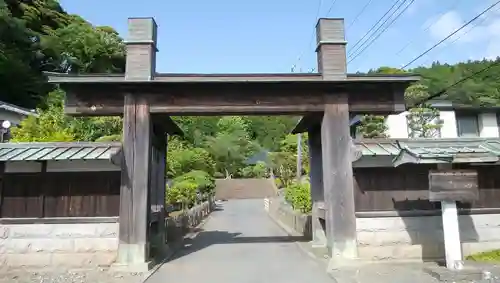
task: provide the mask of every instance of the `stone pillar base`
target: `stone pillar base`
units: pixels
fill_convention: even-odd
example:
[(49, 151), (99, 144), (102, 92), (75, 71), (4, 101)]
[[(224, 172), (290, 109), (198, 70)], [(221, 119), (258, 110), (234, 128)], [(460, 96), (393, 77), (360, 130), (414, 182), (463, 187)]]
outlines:
[(152, 267), (148, 267), (153, 263), (148, 259), (149, 249), (149, 244), (128, 244), (120, 243), (118, 249), (118, 257), (116, 263), (112, 265), (117, 269), (122, 269), (124, 266), (124, 272), (142, 272), (147, 271)]
[(353, 265), (357, 263), (358, 256), (357, 249), (357, 243), (356, 239), (351, 241), (347, 241), (337, 242), (333, 244), (333, 248), (328, 248), (329, 256), (330, 254), (330, 259), (328, 265), (328, 270), (336, 269), (340, 267)]
[(110, 270), (112, 272), (117, 272), (136, 273), (141, 273), (150, 271), (153, 267), (155, 262), (151, 261), (147, 261), (149, 262), (135, 263), (115, 263), (111, 265)]

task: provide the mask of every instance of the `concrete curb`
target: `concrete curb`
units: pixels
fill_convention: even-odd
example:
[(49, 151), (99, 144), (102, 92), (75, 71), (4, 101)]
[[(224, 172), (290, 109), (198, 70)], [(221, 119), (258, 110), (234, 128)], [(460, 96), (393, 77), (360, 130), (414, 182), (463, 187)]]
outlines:
[[(301, 251), (307, 255), (312, 259), (319, 264), (326, 268), (324, 269), (326, 270), (328, 262), (323, 258), (321, 258), (316, 255), (306, 247), (304, 246), (309, 243), (304, 243), (297, 241), (293, 242), (298, 246)], [(278, 219), (274, 217), (271, 213), (267, 213), (270, 219), (275, 223), (284, 231), (289, 235), (292, 236), (304, 236), (289, 227)]]
[(214, 211), (211, 211), (206, 218), (201, 221), (198, 225), (192, 228), (195, 232), (190, 232), (183, 236), (182, 240), (176, 242), (169, 246), (165, 256), (163, 260), (150, 270), (145, 276), (142, 282), (144, 283), (175, 255), (182, 249), (183, 245), (187, 239), (192, 239), (196, 237), (201, 231), (197, 231), (205, 225), (207, 221), (211, 218)]
[[(358, 283), (358, 280), (347, 274), (341, 274), (337, 271), (334, 275), (329, 269), (329, 262), (328, 258), (321, 257), (315, 254), (310, 250), (312, 248), (305, 246), (311, 243), (310, 242), (306, 243), (295, 241), (294, 243), (299, 247), (300, 251), (304, 253), (308, 256), (317, 264), (324, 268), (326, 274), (331, 278), (337, 283)], [(284, 231), (291, 236), (303, 236), (292, 229), (273, 216), (271, 213), (268, 213), (269, 218), (274, 222)]]

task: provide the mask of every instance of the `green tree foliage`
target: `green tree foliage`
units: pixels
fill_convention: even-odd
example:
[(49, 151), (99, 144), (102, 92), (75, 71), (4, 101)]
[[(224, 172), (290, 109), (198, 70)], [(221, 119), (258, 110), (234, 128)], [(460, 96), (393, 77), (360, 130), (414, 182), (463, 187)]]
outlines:
[(240, 173), (239, 175), (244, 178), (266, 178), (267, 176), (268, 170), (267, 165), (266, 163), (262, 161), (258, 161), (255, 165), (242, 168)]
[(409, 133), (409, 138), (426, 138), (439, 137), (439, 131), (442, 126), (442, 122), (439, 117), (439, 111), (426, 103), (419, 103), (429, 96), (427, 86), (420, 84), (414, 84), (409, 87), (405, 93), (405, 99), (408, 105), (414, 105), (408, 112), (407, 117)]
[[(500, 105), (500, 67), (496, 66), (477, 74), (460, 84), (448, 90), (440, 99), (447, 99), (456, 103), (478, 106), (496, 106)], [(419, 67), (410, 71), (422, 75), (422, 84), (428, 87), (428, 92), (432, 94), (436, 93), (446, 88), (453, 83), (480, 71), (494, 63), (498, 62), (500, 58), (493, 60), (468, 61), (455, 64), (443, 64), (439, 62), (434, 62), (430, 67)]]
[(38, 109), (39, 117), (30, 116), (21, 122), (20, 127), (16, 127), (12, 128), (12, 142), (36, 142), (59, 141), (71, 141), (76, 140), (76, 135), (72, 132), (70, 124), (71, 118), (64, 115), (62, 101), (60, 92), (52, 92), (47, 99), (50, 106), (46, 109)]
[(218, 131), (216, 135), (212, 137), (208, 137), (206, 141), (206, 147), (216, 162), (216, 171), (223, 174), (227, 178), (237, 175), (240, 168), (244, 166), (244, 161), (250, 156), (259, 150), (259, 146), (251, 140), (248, 131), (248, 125), (242, 117), (234, 116), (221, 117), (217, 124)]
[(439, 118), (439, 112), (438, 110), (427, 105), (422, 105), (421, 107), (415, 108), (410, 109), (407, 115), (409, 134), (409, 138), (428, 138), (439, 137), (439, 130), (442, 126), (442, 122)]
[[(277, 186), (280, 187), (287, 187), (297, 178), (297, 157), (298, 135), (286, 135), (285, 140), (282, 140), (278, 151), (270, 153), (269, 160), (269, 164), (275, 177), (279, 179)], [(302, 174), (310, 172), (309, 171), (308, 144), (307, 143), (308, 137), (304, 133), (301, 140), (302, 164), (303, 171)]]
[(12, 129), (12, 142), (20, 142), (79, 141), (94, 141), (104, 136), (116, 138), (120, 136), (122, 126), (121, 119), (117, 117), (79, 118), (75, 118), (65, 115), (63, 109), (63, 92), (58, 90), (50, 93), (45, 100), (46, 108), (37, 109), (39, 117), (30, 116), (21, 122), (20, 126)]
[(58, 61), (59, 71), (63, 72), (82, 73), (110, 73), (123, 72), (125, 67), (125, 48), (122, 40), (112, 28), (106, 27), (95, 27), (84, 21), (77, 21), (55, 31), (52, 36), (47, 39), (45, 44), (58, 55)]
[(170, 138), (168, 143), (167, 162), (167, 176), (171, 178), (182, 175), (194, 170), (201, 170), (213, 175), (215, 168), (215, 163), (209, 152), (203, 148), (192, 147), (189, 143), (183, 142), (176, 138)]
[(292, 116), (250, 116), (248, 117), (243, 117), (247, 120), (249, 136), (253, 139), (264, 148), (270, 151), (274, 151), (278, 150), (280, 145), (279, 141), (283, 140), (300, 119), (300, 117)]
[(387, 129), (386, 121), (386, 117), (382, 116), (372, 115), (364, 115), (361, 120), (360, 124), (358, 127), (359, 132), (362, 134), (363, 138), (383, 138), (387, 137), (386, 133)]
[(56, 0), (32, 0), (28, 1), (12, 0), (0, 0), (0, 85), (2, 85), (2, 95), (1, 100), (29, 108), (40, 107), (48, 93), (53, 90), (53, 86), (47, 83), (42, 71), (91, 73), (102, 72), (123, 72), (125, 64), (123, 41), (111, 27), (95, 27), (78, 16), (67, 14)]

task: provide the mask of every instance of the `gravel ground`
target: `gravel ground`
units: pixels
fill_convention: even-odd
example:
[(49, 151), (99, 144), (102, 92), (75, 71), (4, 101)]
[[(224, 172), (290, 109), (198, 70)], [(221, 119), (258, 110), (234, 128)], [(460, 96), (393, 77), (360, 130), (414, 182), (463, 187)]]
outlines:
[(112, 273), (105, 269), (97, 269), (93, 270), (65, 271), (50, 270), (40, 271), (15, 270), (5, 271), (0, 271), (0, 283), (46, 283), (124, 283), (142, 283), (144, 279), (144, 274), (138, 273), (133, 274), (123, 273)]

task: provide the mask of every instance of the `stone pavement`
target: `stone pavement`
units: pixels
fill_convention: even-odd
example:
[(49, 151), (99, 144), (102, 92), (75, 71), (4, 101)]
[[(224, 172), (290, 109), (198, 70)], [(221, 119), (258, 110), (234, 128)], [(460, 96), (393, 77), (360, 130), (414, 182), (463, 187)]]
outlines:
[(263, 202), (260, 198), (255, 200), (232, 200), (222, 203), (221, 210), (213, 212), (200, 232), (194, 239), (186, 241), (185, 247), (159, 268), (145, 283), (153, 283), (177, 282), (188, 283), (211, 282), (224, 283), (262, 283), (266, 282), (281, 283), (320, 283), (335, 282), (325, 271), (325, 267), (303, 253), (295, 242), (302, 239), (289, 236), (277, 225), (272, 221), (263, 209)]
[(384, 263), (371, 263), (359, 264), (358, 266), (346, 267), (333, 271), (329, 274), (336, 279), (338, 283), (363, 283), (367, 282), (374, 283), (432, 283), (436, 282), (475, 283), (495, 283), (500, 282), (500, 267), (487, 264), (482, 264), (466, 263), (467, 270), (458, 274), (448, 271), (444, 266), (439, 266), (435, 263), (405, 263), (388, 262)]

